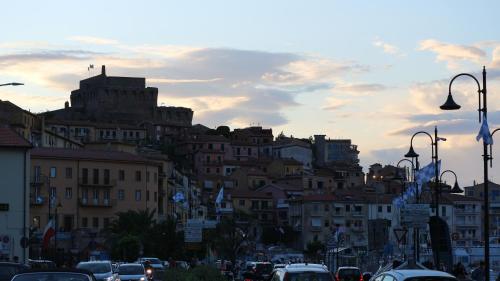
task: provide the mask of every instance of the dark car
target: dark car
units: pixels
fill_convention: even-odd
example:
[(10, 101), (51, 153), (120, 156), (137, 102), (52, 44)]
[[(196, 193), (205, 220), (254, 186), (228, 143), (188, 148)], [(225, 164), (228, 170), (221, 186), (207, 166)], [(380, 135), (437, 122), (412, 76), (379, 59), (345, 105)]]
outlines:
[(55, 281), (96, 281), (96, 280), (92, 273), (86, 270), (76, 269), (32, 269), (15, 275), (10, 281), (48, 281), (46, 280)]
[(243, 277), (247, 280), (260, 281), (264, 280), (268, 280), (270, 276), (273, 271), (273, 265), (269, 262), (252, 262), (247, 264), (247, 270), (243, 275)]
[(363, 277), (359, 268), (355, 267), (339, 267), (335, 275), (335, 277), (336, 281), (363, 281)]
[(0, 281), (10, 281), (13, 276), (21, 272), (25, 271), (29, 269), (28, 267), (24, 265), (19, 263), (5, 262), (0, 262)]

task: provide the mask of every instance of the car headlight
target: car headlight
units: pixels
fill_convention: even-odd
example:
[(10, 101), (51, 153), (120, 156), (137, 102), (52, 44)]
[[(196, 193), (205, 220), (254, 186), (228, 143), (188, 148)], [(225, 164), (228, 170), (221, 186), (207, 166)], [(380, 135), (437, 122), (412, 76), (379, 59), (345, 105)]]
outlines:
[(152, 274), (152, 270), (151, 269), (147, 269), (146, 272), (148, 274)]
[(145, 277), (141, 277), (140, 279), (141, 281), (145, 281)]
[(113, 281), (113, 277), (111, 276), (104, 279), (107, 281)]

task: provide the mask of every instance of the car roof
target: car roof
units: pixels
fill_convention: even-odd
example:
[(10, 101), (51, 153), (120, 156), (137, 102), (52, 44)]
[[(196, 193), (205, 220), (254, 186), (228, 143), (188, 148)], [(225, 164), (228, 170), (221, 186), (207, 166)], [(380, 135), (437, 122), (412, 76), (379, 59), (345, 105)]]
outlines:
[(0, 266), (3, 265), (23, 266), (24, 265), (20, 263), (10, 262), (0, 262)]
[(284, 270), (288, 272), (302, 272), (306, 271), (311, 272), (329, 272), (327, 267), (325, 265), (319, 264), (314, 264), (299, 263), (295, 264), (291, 264), (287, 265), (283, 268), (277, 269), (280, 270)]
[(349, 269), (354, 269), (361, 270), (357, 267), (349, 266), (341, 266), (343, 267), (339, 267), (338, 270)]
[(100, 263), (104, 263), (108, 264), (112, 262), (108, 261), (81, 261), (83, 262), (79, 262), (79, 264), (91, 264)]
[(123, 266), (142, 266), (143, 268), (143, 265), (139, 263), (124, 263), (119, 265), (120, 267)]
[(79, 273), (88, 275), (93, 276), (92, 272), (89, 271), (84, 269), (70, 268), (52, 268), (40, 269), (36, 268), (38, 269), (30, 269), (18, 274), (31, 273)]
[(454, 276), (448, 273), (440, 271), (434, 270), (429, 270), (411, 269), (408, 269), (404, 270), (391, 270), (383, 273), (391, 273), (395, 275), (399, 275), (401, 277), (406, 277), (404, 278), (411, 277), (420, 277), (429, 276), (444, 277), (448, 277), (455, 278)]

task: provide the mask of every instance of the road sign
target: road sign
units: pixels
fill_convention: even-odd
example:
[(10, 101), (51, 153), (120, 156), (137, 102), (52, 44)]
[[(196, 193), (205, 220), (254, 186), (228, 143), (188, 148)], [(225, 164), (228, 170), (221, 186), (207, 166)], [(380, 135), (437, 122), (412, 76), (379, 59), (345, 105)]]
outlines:
[(184, 228), (184, 234), (185, 242), (189, 243), (193, 243), (202, 242), (202, 238), (203, 222), (200, 220), (188, 220)]
[(406, 228), (395, 228), (393, 231), (396, 237), (397, 242), (400, 244), (406, 244), (406, 240), (407, 230)]
[(429, 204), (406, 204), (400, 209), (401, 221), (401, 226), (417, 228), (426, 228), (429, 221)]

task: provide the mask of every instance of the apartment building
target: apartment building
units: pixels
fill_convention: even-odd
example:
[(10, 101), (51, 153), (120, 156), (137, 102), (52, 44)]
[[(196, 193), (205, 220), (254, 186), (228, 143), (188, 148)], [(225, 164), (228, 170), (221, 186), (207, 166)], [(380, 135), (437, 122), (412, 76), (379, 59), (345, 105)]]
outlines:
[[(488, 186), (489, 190), (490, 218), (490, 237), (500, 237), (500, 185), (490, 181)], [(469, 197), (479, 198), (483, 202), (484, 198), (484, 183), (475, 183), (471, 186), (464, 187), (465, 191), (465, 195)], [(482, 212), (481, 219), (484, 215)], [(483, 203), (480, 205), (483, 206)]]
[[(158, 209), (159, 187), (159, 164), (144, 157), (124, 152), (95, 150), (48, 148), (37, 148), (32, 151), (31, 157), (30, 216), (31, 226), (41, 232), (50, 218), (57, 214), (56, 220), (59, 232), (66, 233), (85, 232), (98, 239), (100, 231), (107, 226), (115, 217), (116, 213), (131, 210)], [(82, 248), (84, 245), (73, 239), (59, 244), (66, 249)], [(59, 237), (70, 237), (71, 235), (62, 235)]]
[(250, 158), (272, 157), (273, 137), (272, 129), (264, 129), (260, 126), (253, 126), (248, 128), (236, 129), (230, 133), (231, 144), (233, 148), (233, 153), (234, 159), (242, 161), (246, 161)]
[(23, 263), (27, 262), (28, 256), (27, 249), (20, 247), (20, 242), (28, 237), (29, 219), (29, 204), (28, 200), (29, 184), (30, 154), (31, 144), (12, 129), (4, 127), (0, 129), (0, 175), (2, 182), (0, 185), (0, 245), (0, 258), (11, 260), (17, 256)]
[(312, 165), (313, 159), (311, 143), (303, 140), (299, 139), (284, 137), (280, 137), (275, 140), (272, 147), (273, 157), (276, 158), (285, 158), (289, 159), (292, 158), (302, 163), (304, 170), (312, 170)]

